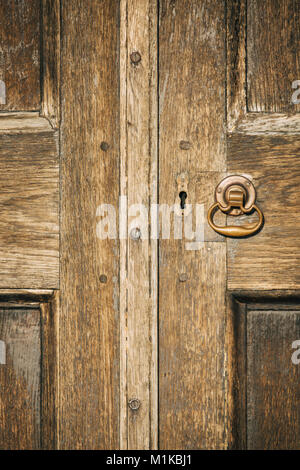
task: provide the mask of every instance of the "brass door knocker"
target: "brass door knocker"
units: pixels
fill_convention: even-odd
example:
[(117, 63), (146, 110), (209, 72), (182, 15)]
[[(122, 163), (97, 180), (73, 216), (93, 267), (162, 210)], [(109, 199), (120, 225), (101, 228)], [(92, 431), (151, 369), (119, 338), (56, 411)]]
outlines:
[[(219, 234), (230, 237), (243, 237), (253, 235), (262, 227), (264, 219), (263, 214), (259, 208), (255, 205), (256, 195), (255, 189), (251, 181), (242, 176), (232, 175), (222, 180), (217, 187), (215, 193), (216, 203), (209, 209), (207, 217), (210, 227)], [(228, 215), (237, 216), (244, 214), (248, 214), (254, 210), (258, 213), (259, 218), (257, 222), (243, 225), (244, 226), (217, 226), (212, 220), (217, 209)]]

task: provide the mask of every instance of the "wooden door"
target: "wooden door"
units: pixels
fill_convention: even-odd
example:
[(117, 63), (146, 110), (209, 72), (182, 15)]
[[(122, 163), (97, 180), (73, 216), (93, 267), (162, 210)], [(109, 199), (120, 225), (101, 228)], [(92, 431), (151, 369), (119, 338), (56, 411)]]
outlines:
[[(72, 0), (0, 0), (0, 385), (0, 449), (300, 449), (300, 272), (299, 263), (300, 103), (299, 0)], [(207, 225), (206, 214), (214, 202), (216, 185), (229, 174), (247, 177), (257, 189), (257, 204), (264, 214), (264, 227), (252, 237), (230, 238), (218, 234)], [(218, 213), (218, 223), (242, 225), (255, 219), (255, 214), (231, 217)], [(188, 225), (193, 233), (187, 237)]]

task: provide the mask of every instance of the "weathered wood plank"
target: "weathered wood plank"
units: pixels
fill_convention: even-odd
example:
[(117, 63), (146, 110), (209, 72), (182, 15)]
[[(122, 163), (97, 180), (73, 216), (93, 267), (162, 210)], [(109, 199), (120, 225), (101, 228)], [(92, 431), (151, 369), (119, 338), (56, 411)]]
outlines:
[(58, 429), (57, 405), (58, 399), (58, 362), (59, 358), (58, 349), (58, 341), (59, 335), (58, 326), (59, 304), (59, 292), (55, 291), (53, 295), (47, 301), (40, 304), (41, 320), (41, 411), (41, 448), (44, 450), (50, 450), (57, 449)]
[(117, 208), (119, 192), (119, 3), (106, 0), (97, 2), (81, 0), (74, 2), (62, 1), (62, 59), (61, 94), (62, 98), (61, 149), (61, 182), (62, 186), (61, 215), (61, 287), (59, 325), (60, 336), (59, 343), (59, 447), (65, 449), (113, 449), (119, 447), (119, 264), (119, 241), (114, 239), (98, 239), (96, 233), (97, 220), (96, 213), (99, 204), (108, 203)]
[(9, 113), (1, 113), (0, 118), (0, 133), (5, 135), (10, 134), (18, 134), (37, 133), (41, 132), (46, 133), (52, 133), (52, 129), (47, 119), (40, 118), (38, 112), (19, 112), (17, 113), (11, 112)]
[(31, 302), (37, 302), (39, 303), (49, 299), (55, 292), (52, 290), (20, 289), (0, 289), (0, 294), (1, 302), (5, 301), (9, 301), (20, 302), (26, 305)]
[(46, 289), (58, 288), (59, 284), (59, 166), (57, 145), (58, 137), (46, 120), (31, 113), (20, 116), (0, 116), (0, 183), (1, 187), (0, 202), (1, 211), (0, 230), (0, 288)]
[(247, 115), (242, 119), (238, 121), (232, 130), (232, 133), (251, 135), (269, 136), (286, 135), (300, 135), (300, 120), (298, 115), (293, 115), (274, 113), (247, 113)]
[(42, 85), (42, 107), (41, 111), (42, 115), (48, 118), (52, 124), (54, 128), (58, 128), (60, 117), (60, 104), (59, 100), (60, 94), (60, 0), (42, 0)]
[[(222, 242), (205, 242), (198, 251), (185, 250), (185, 240), (174, 240), (171, 234), (172, 240), (160, 240), (159, 295), (159, 351), (159, 398), (160, 449), (224, 448), (226, 444), (225, 423), (224, 343), (226, 264), (226, 245)], [(196, 193), (193, 183), (197, 173), (206, 172), (222, 173), (226, 168), (224, 124), (225, 116), (225, 6), (216, 1), (204, 2), (192, 1), (175, 2), (160, 1), (159, 54), (160, 83), (159, 88), (160, 110), (160, 140), (159, 192), (160, 202), (172, 205), (180, 202), (178, 176), (184, 174), (187, 197), (186, 203), (193, 204), (206, 202), (192, 199)], [(206, 193), (197, 190), (202, 195)]]
[(300, 5), (299, 0), (248, 0), (247, 5), (247, 99), (249, 111), (258, 112), (299, 112), (300, 104), (292, 104), (292, 96), (295, 91), (292, 87), (294, 81), (299, 80), (300, 74), (300, 31), (299, 27), (300, 15)]
[[(152, 240), (148, 231), (148, 223), (144, 228), (138, 221), (134, 223), (135, 214), (130, 212), (126, 229), (130, 238), (121, 241), (121, 292), (120, 314), (121, 322), (121, 379), (120, 383), (121, 405), (121, 449), (150, 449), (157, 448), (158, 417), (157, 403), (157, 240)], [(121, 194), (127, 196), (128, 208), (135, 204), (143, 204), (150, 217), (150, 205), (157, 203), (157, 41), (157, 2), (152, 0), (123, 0), (121, 4), (121, 114)], [(135, 239), (129, 235), (133, 229), (141, 230), (141, 239)], [(138, 409), (128, 406), (131, 399), (138, 399), (140, 403)], [(123, 220), (125, 214), (120, 214)]]
[[(188, 257), (181, 246), (181, 252), (177, 255), (178, 241), (172, 243), (173, 251), (169, 250), (167, 260), (165, 248), (161, 258), (163, 266), (160, 270), (161, 286), (165, 286), (160, 313), (160, 416), (160, 449), (201, 449), (224, 448), (226, 444), (225, 430), (224, 379), (224, 309), (226, 245), (222, 243), (207, 242), (201, 251), (193, 253)], [(172, 270), (172, 277), (166, 270)]]
[(0, 308), (0, 339), (5, 343), (6, 357), (0, 367), (1, 394), (0, 399), (0, 420), (1, 424), (0, 441), (0, 450), (25, 450), (40, 449), (41, 414), (40, 405), (41, 379), (41, 336), (40, 313), (39, 309), (6, 309)]
[[(225, 243), (226, 239), (209, 228), (206, 215), (209, 209), (215, 201), (215, 189), (219, 182), (226, 176), (226, 172), (218, 172), (209, 171), (207, 172), (201, 172), (197, 173), (189, 180), (188, 189), (188, 194), (190, 201), (195, 201), (198, 206), (192, 208), (194, 225), (193, 230), (196, 231), (197, 223), (197, 212), (198, 214), (198, 219), (200, 221), (200, 227), (203, 228), (203, 232), (200, 237), (206, 242), (213, 241)], [(220, 210), (215, 215), (214, 220), (219, 225), (226, 225), (226, 217)]]
[(260, 449), (266, 450), (295, 449), (300, 449), (300, 394), (299, 390), (300, 370), (299, 365), (292, 363), (292, 355), (294, 351), (292, 343), (300, 338), (300, 311), (271, 311), (248, 311), (247, 316), (247, 448), (251, 450)]
[[(299, 153), (300, 149), (300, 142), (299, 135), (270, 135), (266, 132), (258, 135), (234, 133), (228, 137), (228, 174), (243, 174), (253, 180), (254, 185), (257, 191), (257, 203), (264, 213), (265, 221), (263, 229), (253, 237), (242, 239), (234, 239), (228, 240), (228, 289), (255, 289), (259, 290), (284, 289), (300, 289), (299, 265), (300, 261), (300, 243), (299, 238), (300, 222), (297, 216), (300, 209), (299, 191), (300, 175)], [(254, 220), (256, 215), (233, 218), (228, 218), (228, 223), (241, 224)]]
[(247, 112), (246, 81), (246, 0), (226, 0), (227, 10), (227, 36), (226, 40), (227, 50), (227, 80), (226, 84), (227, 92), (227, 127), (230, 131), (237, 120)]
[(227, 371), (228, 377), (227, 387), (228, 387), (227, 403), (228, 409), (228, 419), (226, 423), (228, 430), (228, 449), (239, 450), (247, 448), (247, 391), (246, 387), (247, 367), (247, 346), (246, 342), (247, 328), (247, 304), (236, 299), (234, 295), (229, 294), (227, 300), (227, 311), (226, 334), (228, 361)]
[(6, 91), (6, 99), (0, 100), (0, 110), (36, 110), (40, 108), (40, 0), (0, 0), (0, 80), (4, 83)]

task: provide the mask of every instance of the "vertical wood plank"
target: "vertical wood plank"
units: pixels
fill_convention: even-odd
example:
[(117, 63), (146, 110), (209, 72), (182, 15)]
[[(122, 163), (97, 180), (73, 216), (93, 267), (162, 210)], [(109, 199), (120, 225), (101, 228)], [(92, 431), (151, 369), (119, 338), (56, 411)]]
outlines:
[(57, 427), (58, 423), (56, 409), (58, 386), (57, 368), (58, 364), (58, 326), (59, 304), (59, 292), (55, 291), (51, 299), (46, 303), (40, 303), (41, 315), (41, 348), (42, 352), (41, 369), (41, 448), (44, 450), (52, 450), (57, 448)]
[[(196, 251), (186, 251), (184, 240), (160, 240), (159, 295), (159, 383), (160, 449), (177, 449), (222, 448), (226, 447), (225, 420), (225, 383), (224, 378), (226, 258), (226, 246), (224, 242), (204, 242), (202, 248)], [(160, 202), (172, 205), (180, 202), (177, 181), (178, 174), (186, 174), (189, 182), (201, 171), (208, 179), (210, 172), (221, 172), (226, 170), (225, 144), (225, 80), (226, 70), (225, 47), (225, 2), (215, 1), (206, 2), (192, 1), (171, 2), (164, 0), (160, 3), (159, 49), (160, 53), (159, 60), (160, 139), (159, 190)], [(203, 203), (203, 200), (192, 200), (187, 182), (187, 202), (191, 204)]]
[(1, 385), (0, 406), (0, 420), (1, 424), (0, 441), (0, 450), (27, 450), (40, 449), (41, 412), (40, 408), (41, 358), (41, 334), (40, 313), (39, 309), (2, 309), (0, 311), (0, 338), (6, 345), (6, 358), (0, 366), (0, 381)]
[(60, 87), (60, 0), (42, 0), (42, 32), (41, 30), (42, 38), (42, 103), (41, 114), (49, 119), (54, 128), (58, 128), (60, 117), (60, 105), (59, 101)]
[[(133, 220), (139, 213), (133, 213), (129, 210), (126, 229), (130, 238), (121, 241), (121, 284), (120, 289), (121, 307), (121, 383), (121, 449), (153, 449), (157, 447), (157, 240), (151, 240), (148, 223), (143, 227)], [(142, 204), (150, 223), (150, 205), (157, 203), (157, 2), (153, 0), (123, 0), (121, 4), (121, 178), (121, 195), (127, 196), (128, 208), (135, 204)], [(135, 229), (141, 229), (141, 239), (133, 239), (130, 232)], [(134, 409), (136, 404), (132, 399), (139, 399), (139, 409)]]
[(233, 128), (236, 121), (247, 113), (246, 81), (246, 0), (227, 0), (226, 5), (227, 29), (227, 36), (226, 40), (227, 46), (227, 126), (229, 131)]
[(227, 374), (229, 379), (227, 384), (228, 390), (227, 396), (228, 410), (228, 415), (226, 423), (228, 430), (228, 449), (247, 449), (247, 391), (246, 387), (247, 367), (247, 305), (235, 299), (233, 295), (228, 295), (227, 304), (226, 336), (228, 356)]
[(299, 80), (300, 74), (300, 31), (299, 27), (300, 15), (300, 4), (298, 0), (248, 0), (247, 17), (247, 66), (248, 110), (255, 112), (299, 112), (300, 105), (292, 103), (292, 96), (295, 91), (292, 87), (294, 81)]
[(119, 20), (119, 2), (81, 0), (76, 2), (62, 1), (62, 12), (61, 97), (61, 163), (62, 196), (61, 207), (61, 286), (59, 328), (60, 332), (59, 347), (59, 447), (63, 449), (113, 449), (119, 447), (119, 269), (118, 262), (119, 244), (117, 239), (99, 239), (96, 235), (97, 218), (96, 211), (100, 204), (107, 203), (117, 207), (119, 192), (119, 38), (118, 30)]
[(5, 83), (6, 95), (6, 100), (0, 100), (0, 110), (38, 110), (40, 107), (40, 0), (0, 0), (0, 80)]

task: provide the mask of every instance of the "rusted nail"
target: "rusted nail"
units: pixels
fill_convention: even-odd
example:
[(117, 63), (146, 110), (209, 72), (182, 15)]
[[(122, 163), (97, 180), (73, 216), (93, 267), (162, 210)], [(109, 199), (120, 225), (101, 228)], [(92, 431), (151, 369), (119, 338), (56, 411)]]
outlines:
[(135, 51), (131, 53), (130, 58), (131, 62), (135, 65), (137, 65), (141, 60), (141, 54), (137, 51)]
[(105, 284), (106, 282), (107, 284), (107, 276), (105, 274), (101, 274), (103, 275), (100, 275), (100, 282)]
[(107, 142), (103, 141), (104, 142), (101, 142), (100, 146), (101, 150), (106, 152), (109, 148), (109, 144)]
[(182, 282), (186, 282), (188, 279), (188, 275), (185, 273), (181, 273), (179, 276), (179, 281)]
[(130, 235), (131, 239), (135, 240), (139, 240), (141, 237), (141, 230), (138, 228), (133, 228), (130, 233)]
[(192, 146), (190, 142), (188, 141), (180, 141), (179, 145), (180, 149), (185, 150), (189, 150), (191, 147)]
[(139, 399), (137, 398), (132, 398), (128, 401), (128, 405), (131, 410), (136, 411), (140, 408), (141, 403)]

